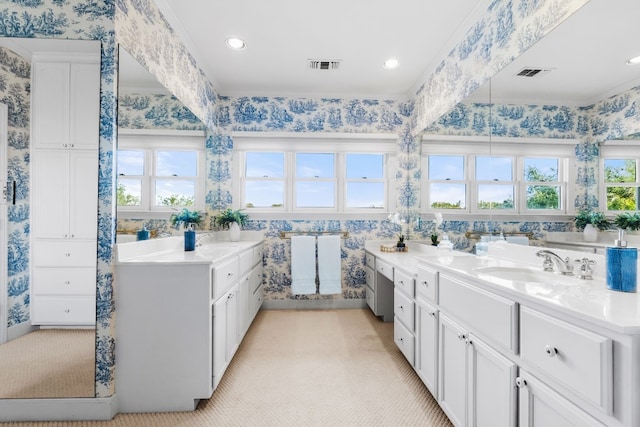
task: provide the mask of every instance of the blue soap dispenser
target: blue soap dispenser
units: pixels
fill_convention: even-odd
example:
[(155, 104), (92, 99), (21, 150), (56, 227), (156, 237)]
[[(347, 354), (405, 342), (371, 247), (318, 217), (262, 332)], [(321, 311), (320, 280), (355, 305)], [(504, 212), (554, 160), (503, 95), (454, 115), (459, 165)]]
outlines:
[(636, 292), (637, 286), (637, 248), (628, 248), (627, 243), (624, 239), (624, 229), (618, 229), (618, 239), (615, 240), (615, 247), (606, 247), (606, 283), (609, 290), (624, 292)]

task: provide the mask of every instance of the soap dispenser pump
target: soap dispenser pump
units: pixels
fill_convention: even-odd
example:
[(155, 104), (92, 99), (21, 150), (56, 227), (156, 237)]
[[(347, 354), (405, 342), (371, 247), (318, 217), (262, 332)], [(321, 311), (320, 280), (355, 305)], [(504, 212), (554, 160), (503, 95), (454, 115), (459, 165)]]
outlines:
[(606, 283), (609, 290), (625, 292), (636, 292), (637, 286), (637, 248), (628, 248), (626, 240), (624, 240), (624, 229), (618, 229), (618, 238), (614, 243), (615, 247), (608, 247), (606, 250)]
[(146, 225), (143, 225), (142, 229), (138, 231), (137, 232), (137, 240), (139, 241), (144, 240), (148, 240), (149, 238), (149, 232), (146, 228)]

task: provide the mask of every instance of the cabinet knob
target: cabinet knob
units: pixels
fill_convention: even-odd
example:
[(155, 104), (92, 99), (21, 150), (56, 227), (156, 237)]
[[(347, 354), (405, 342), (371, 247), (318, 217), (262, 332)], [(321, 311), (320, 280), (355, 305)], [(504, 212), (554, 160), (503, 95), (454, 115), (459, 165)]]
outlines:
[(426, 281), (422, 281), (422, 283), (424, 286), (428, 286), (428, 282), (425, 280)]
[(404, 286), (404, 283), (401, 279), (399, 282), (400, 285)]
[(70, 281), (65, 281), (65, 285), (69, 286), (70, 285)]
[(227, 277), (232, 277), (233, 275), (233, 273), (228, 273)]
[(435, 312), (433, 311), (428, 313), (430, 314), (429, 315), (433, 317), (435, 317)]
[(399, 306), (400, 310), (404, 311), (404, 307), (401, 305)]
[(556, 356), (558, 352), (557, 348), (556, 348), (552, 346), (548, 345), (545, 347), (545, 351), (549, 357), (554, 357)]
[(70, 309), (65, 309), (64, 312), (68, 314), (69, 312), (70, 314)]
[(458, 339), (460, 340), (464, 340), (466, 339), (466, 335), (463, 333), (459, 333), (458, 335)]
[(517, 377), (515, 383), (516, 381), (516, 385), (518, 388), (522, 388), (526, 386), (527, 384), (526, 380), (520, 377)]
[(72, 255), (69, 253), (65, 253), (66, 258), (67, 257), (70, 257)]

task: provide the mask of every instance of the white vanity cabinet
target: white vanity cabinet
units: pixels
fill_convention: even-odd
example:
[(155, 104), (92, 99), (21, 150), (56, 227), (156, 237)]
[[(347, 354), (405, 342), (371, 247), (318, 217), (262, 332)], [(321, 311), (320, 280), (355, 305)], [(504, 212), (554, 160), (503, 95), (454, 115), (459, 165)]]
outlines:
[(415, 324), (414, 281), (413, 276), (402, 270), (395, 268), (393, 273), (394, 281), (394, 340), (409, 362), (413, 367), (415, 362)]
[(210, 398), (237, 350), (260, 305), (255, 302), (256, 292), (262, 292), (262, 242), (240, 242), (216, 253), (225, 253), (221, 258), (211, 258), (206, 249), (198, 247), (193, 252), (184, 252), (182, 237), (172, 237), (116, 245), (116, 261), (114, 281), (116, 309), (116, 356), (118, 363), (116, 374), (116, 394), (120, 412), (193, 411), (199, 400)]
[(383, 321), (387, 322), (392, 321), (394, 317), (393, 294), (393, 266), (385, 261), (378, 259), (370, 252), (366, 252), (365, 257), (366, 293), (366, 300), (367, 304), (375, 315), (381, 317)]
[[(31, 294), (31, 320), (33, 325), (66, 326), (95, 324), (95, 290), (96, 286), (99, 123), (100, 77), (100, 52), (93, 55), (70, 56), (61, 54), (34, 55), (32, 67), (32, 132), (31, 169), (31, 239), (33, 255), (32, 273), (33, 283)], [(63, 261), (58, 263), (51, 262), (52, 257)]]

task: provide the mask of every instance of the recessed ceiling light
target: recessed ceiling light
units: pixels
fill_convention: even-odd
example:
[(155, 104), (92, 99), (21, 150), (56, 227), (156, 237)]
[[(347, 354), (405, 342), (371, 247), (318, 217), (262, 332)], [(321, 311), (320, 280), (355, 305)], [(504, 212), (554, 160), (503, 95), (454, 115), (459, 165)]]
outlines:
[(399, 65), (399, 61), (395, 58), (390, 58), (385, 61), (383, 66), (384, 66), (385, 69), (394, 69), (398, 67)]
[(243, 50), (246, 46), (245, 42), (241, 39), (236, 37), (230, 37), (226, 39), (226, 43), (228, 47), (234, 50)]
[(627, 64), (632, 65), (636, 65), (640, 64), (640, 56), (635, 56), (637, 57), (630, 58), (627, 62)]

